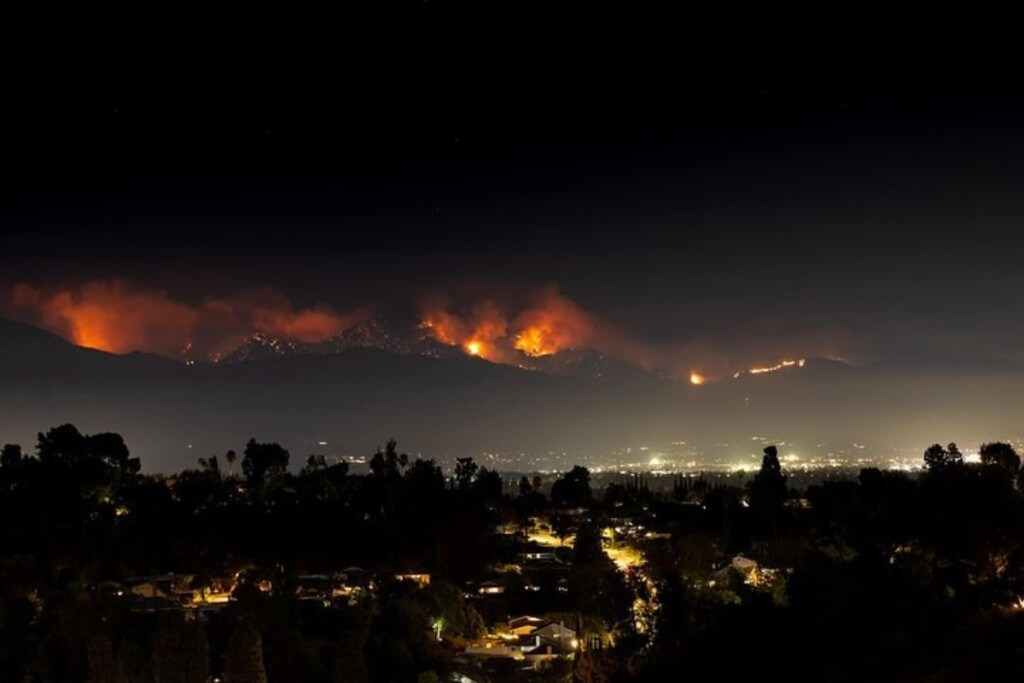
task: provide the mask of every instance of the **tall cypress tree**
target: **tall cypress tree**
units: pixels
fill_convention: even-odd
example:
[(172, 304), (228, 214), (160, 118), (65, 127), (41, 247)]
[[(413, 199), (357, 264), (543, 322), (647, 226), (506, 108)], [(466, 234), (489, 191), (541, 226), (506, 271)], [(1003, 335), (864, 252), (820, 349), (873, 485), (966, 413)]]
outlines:
[(254, 626), (250, 617), (244, 616), (238, 620), (230, 636), (225, 654), (224, 679), (227, 683), (268, 683), (264, 666), (261, 635)]
[(154, 683), (205, 683), (209, 675), (209, 649), (204, 622), (198, 621), (186, 622), (177, 614), (163, 616), (159, 619), (152, 643), (153, 649), (153, 661)]

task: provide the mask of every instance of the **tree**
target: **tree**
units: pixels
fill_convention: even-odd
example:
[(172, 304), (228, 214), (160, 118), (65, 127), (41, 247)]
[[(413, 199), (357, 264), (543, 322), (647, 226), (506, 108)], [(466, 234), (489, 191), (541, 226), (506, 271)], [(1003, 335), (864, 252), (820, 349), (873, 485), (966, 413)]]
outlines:
[(391, 439), (387, 442), (385, 450), (378, 449), (375, 455), (371, 458), (370, 465), (371, 473), (378, 478), (393, 478), (400, 477), (407, 466), (409, 462), (409, 457), (406, 453), (399, 454), (397, 451), (397, 443), (395, 439)]
[(37, 451), (39, 463), (52, 474), (61, 471), (71, 476), (62, 477), (69, 491), (75, 489), (84, 498), (107, 495), (113, 486), (137, 475), (140, 469), (139, 458), (132, 458), (122, 437), (115, 433), (102, 433), (91, 436), (83, 435), (74, 425), (65, 424), (38, 434)]
[(225, 455), (225, 459), (228, 464), (229, 468), (229, 476), (234, 476), (233, 468), (237, 458), (237, 453), (233, 449), (229, 449)]
[(4, 468), (8, 469), (16, 467), (21, 464), (23, 457), (22, 449), (20, 445), (16, 444), (5, 444), (0, 452), (0, 468)]
[(551, 517), (550, 522), (553, 533), (559, 539), (561, 544), (572, 534), (575, 526), (573, 521), (568, 515), (556, 515)]
[(257, 443), (254, 439), (250, 439), (245, 448), (242, 463), (242, 471), (249, 484), (259, 489), (269, 480), (283, 476), (287, 471), (290, 456), (289, 452), (277, 443)]
[(947, 447), (948, 459), (950, 465), (959, 465), (963, 463), (963, 456), (954, 442), (950, 442)]
[(525, 497), (529, 495), (533, 490), (530, 481), (524, 474), (520, 480), (518, 486), (518, 492), (520, 497)]
[(220, 472), (219, 463), (216, 455), (209, 458), (199, 458), (198, 463), (203, 470), (214, 477), (216, 479), (220, 479)]
[(365, 660), (365, 636), (357, 631), (346, 631), (343, 635), (335, 650), (335, 657), (333, 679), (334, 683), (365, 683), (370, 679)]
[(248, 615), (241, 615), (230, 635), (224, 658), (224, 680), (228, 683), (268, 683), (263, 662), (262, 638)]
[(785, 502), (787, 495), (787, 490), (786, 486), (787, 478), (782, 472), (776, 446), (766, 446), (764, 450), (764, 454), (760, 470), (754, 477), (749, 486), (751, 507), (763, 513), (774, 514)]
[(164, 614), (158, 619), (157, 627), (152, 639), (153, 679), (154, 683), (205, 683), (209, 675), (209, 650), (204, 623), (198, 619), (187, 623), (179, 614)]
[(87, 683), (128, 683), (124, 671), (123, 663), (115, 651), (113, 643), (110, 637), (102, 635), (91, 635), (87, 640)]
[(456, 486), (460, 490), (468, 490), (473, 482), (475, 478), (478, 468), (472, 457), (456, 458), (455, 477)]
[(996, 466), (1005, 470), (1011, 475), (1015, 475), (1020, 468), (1021, 461), (1019, 456), (1010, 444), (999, 442), (983, 444), (980, 449), (980, 459), (983, 464)]
[(74, 425), (65, 424), (60, 426), (52, 428), (47, 432), (38, 434), (37, 451), (40, 462), (46, 466), (59, 466), (72, 467), (85, 460), (87, 451), (85, 438)]
[(106, 432), (85, 437), (85, 447), (89, 456), (105, 461), (123, 475), (133, 475), (138, 473), (140, 469), (140, 458), (131, 458), (129, 450), (121, 434)]
[(944, 448), (939, 444), (934, 444), (927, 448), (923, 457), (926, 469), (929, 471), (936, 471), (944, 467), (947, 461), (947, 454)]
[(426, 504), (431, 503), (445, 491), (445, 482), (443, 473), (433, 460), (416, 459), (408, 469), (404, 478), (405, 487), (410, 493), (416, 502)]
[(480, 469), (476, 479), (473, 485), (473, 489), (483, 498), (487, 501), (499, 501), (502, 497), (504, 485), (503, 479), (498, 471), (489, 469), (485, 467)]
[(552, 485), (551, 498), (554, 503), (577, 507), (584, 506), (591, 502), (590, 475), (588, 469), (578, 465), (563, 475)]
[(306, 476), (327, 470), (327, 463), (324, 455), (317, 455), (315, 454), (308, 456), (306, 464), (300, 472), (300, 475)]
[(573, 564), (578, 563), (582, 565), (594, 564), (606, 559), (601, 543), (601, 536), (599, 528), (593, 524), (588, 523), (581, 526), (577, 532), (573, 547)]
[(940, 444), (935, 444), (926, 449), (924, 456), (925, 467), (929, 472), (938, 471), (953, 466), (961, 465), (963, 462), (963, 457), (956, 444), (952, 442), (944, 449)]

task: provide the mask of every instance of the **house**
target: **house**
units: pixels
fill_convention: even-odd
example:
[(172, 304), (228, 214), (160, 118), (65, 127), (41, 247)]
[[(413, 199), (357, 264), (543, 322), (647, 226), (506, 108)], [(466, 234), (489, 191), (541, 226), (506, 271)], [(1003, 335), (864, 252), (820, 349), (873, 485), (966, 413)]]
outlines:
[(429, 573), (402, 573), (400, 574), (395, 574), (393, 578), (397, 581), (405, 581), (414, 583), (422, 588), (427, 586), (430, 584), (431, 576)]
[(578, 646), (575, 632), (562, 624), (529, 615), (525, 615), (509, 619), (506, 631), (497, 636), (493, 635), (464, 649), (462, 654), (469, 658), (491, 662), (497, 659), (520, 662), (533, 669), (537, 669), (544, 663), (556, 658), (570, 655)]
[(509, 620), (508, 625), (508, 629), (509, 633), (519, 636), (532, 634), (537, 629), (546, 623), (543, 619), (531, 616), (521, 616)]
[(542, 563), (556, 563), (558, 560), (554, 551), (547, 551), (537, 550), (518, 554), (518, 561), (523, 564)]
[(518, 637), (520, 648), (524, 651), (535, 649), (548, 645), (552, 647), (556, 654), (567, 654), (578, 648), (577, 633), (572, 629), (567, 627), (562, 623), (558, 623), (532, 616), (525, 615), (508, 620), (508, 634)]
[(152, 599), (163, 599), (171, 602), (182, 603), (191, 602), (194, 592), (192, 585), (193, 575), (178, 575), (172, 573), (166, 574), (131, 578), (125, 582), (130, 594), (138, 597)]
[(757, 573), (759, 566), (755, 560), (746, 557), (742, 555), (736, 555), (730, 561), (715, 572), (714, 576), (716, 581), (728, 581), (730, 577), (739, 575), (745, 583), (751, 583)]
[(537, 640), (537, 646), (546, 645), (551, 645), (558, 654), (568, 654), (575, 650), (578, 646), (577, 634), (574, 630), (567, 627), (560, 623), (551, 622), (535, 630), (532, 634)]
[(505, 586), (494, 581), (486, 581), (479, 584), (476, 589), (476, 595), (483, 596), (500, 595), (505, 593)]
[(300, 600), (304, 600), (322, 602), (329, 602), (333, 595), (335, 584), (334, 578), (330, 575), (326, 574), (306, 574), (297, 577), (298, 583), (297, 596)]

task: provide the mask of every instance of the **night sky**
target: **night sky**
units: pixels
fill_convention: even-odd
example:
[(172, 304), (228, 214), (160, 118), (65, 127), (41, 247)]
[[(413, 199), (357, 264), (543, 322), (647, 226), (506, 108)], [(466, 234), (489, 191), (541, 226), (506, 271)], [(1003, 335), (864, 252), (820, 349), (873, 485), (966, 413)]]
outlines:
[(41, 290), (115, 281), (128, 290), (159, 291), (185, 304), (264, 292), (298, 309), (317, 305), (337, 312), (418, 302), (439, 292), (465, 309), (481, 298), (512, 300), (551, 286), (632, 344), (721, 350), (730, 366), (810, 353), (869, 363), (924, 358), (1023, 361), (1024, 330), (1019, 314), (1023, 152), (1020, 83), (990, 30), (1000, 19), (941, 15), (923, 5), (885, 14), (862, 6), (820, 12), (774, 8), (758, 14), (677, 11), (660, 3), (631, 3), (629, 9), (421, 3), (340, 17), (330, 23), (222, 33), (211, 25), (199, 38), (139, 31), (113, 37), (52, 35), (7, 63), (4, 85), (0, 271), (8, 316), (33, 317), (10, 306), (11, 288), (23, 282)]

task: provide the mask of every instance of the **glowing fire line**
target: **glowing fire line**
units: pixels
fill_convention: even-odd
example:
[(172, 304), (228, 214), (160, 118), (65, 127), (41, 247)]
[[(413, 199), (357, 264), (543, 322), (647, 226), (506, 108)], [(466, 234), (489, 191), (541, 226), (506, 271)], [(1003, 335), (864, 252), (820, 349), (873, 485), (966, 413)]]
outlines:
[(787, 368), (794, 367), (804, 367), (806, 363), (806, 359), (800, 359), (798, 360), (783, 360), (776, 364), (771, 366), (755, 367), (747, 370), (734, 373), (733, 377), (738, 378), (743, 374), (762, 374), (774, 372)]

